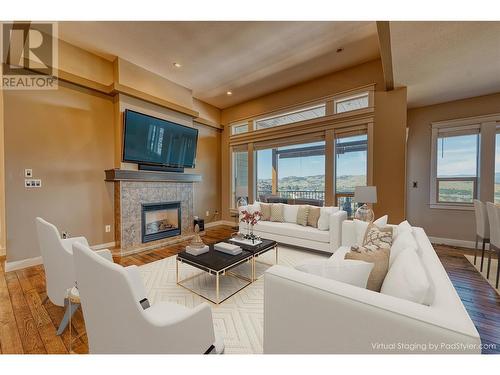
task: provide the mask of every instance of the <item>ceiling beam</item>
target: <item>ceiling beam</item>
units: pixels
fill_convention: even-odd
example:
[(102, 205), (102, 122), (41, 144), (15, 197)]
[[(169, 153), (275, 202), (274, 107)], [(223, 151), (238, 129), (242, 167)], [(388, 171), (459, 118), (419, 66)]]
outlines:
[(390, 91), (394, 89), (393, 65), (392, 64), (391, 42), (390, 35), (390, 28), (389, 21), (376, 21), (378, 36), (384, 78), (385, 90)]

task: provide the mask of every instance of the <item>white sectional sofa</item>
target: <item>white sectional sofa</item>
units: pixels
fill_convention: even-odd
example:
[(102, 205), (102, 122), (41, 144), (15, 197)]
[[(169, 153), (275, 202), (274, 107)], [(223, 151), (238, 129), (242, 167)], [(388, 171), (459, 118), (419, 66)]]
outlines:
[[(331, 253), (332, 253), (341, 245), (341, 240), (342, 222), (347, 219), (347, 213), (335, 207), (329, 207), (330, 212), (329, 225), (328, 230), (322, 230), (309, 226), (303, 226), (293, 222), (276, 222), (260, 220), (254, 227), (254, 234), (267, 239), (274, 240), (280, 243)], [(258, 202), (253, 205), (239, 207), (239, 211), (247, 210), (251, 212), (255, 210), (259, 210), (259, 204)], [(246, 233), (247, 229), (246, 223), (240, 223), (240, 232)]]
[[(480, 353), (480, 337), (423, 229), (414, 227), (413, 234), (419, 248), (418, 253), (433, 289), (433, 298), (430, 305), (424, 305), (299, 271), (293, 268), (278, 265), (271, 268), (265, 273), (264, 314), (264, 353), (359, 353)], [(351, 221), (344, 221), (342, 227), (342, 246), (350, 246), (356, 244), (355, 224)]]

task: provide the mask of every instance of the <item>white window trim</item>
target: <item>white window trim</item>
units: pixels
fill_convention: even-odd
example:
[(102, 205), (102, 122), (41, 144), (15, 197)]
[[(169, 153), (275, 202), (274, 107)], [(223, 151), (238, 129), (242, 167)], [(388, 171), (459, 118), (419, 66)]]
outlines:
[[(492, 123), (494, 124), (500, 122), (500, 114), (493, 114), (489, 115), (479, 116), (435, 122), (431, 123), (432, 132), (431, 143), (430, 190), (430, 208), (437, 209), (446, 209), (453, 210), (474, 211), (473, 203), (441, 203), (437, 202), (437, 143), (438, 135), (447, 132), (466, 132), (474, 133), (476, 130), (480, 135), (484, 127)], [(482, 140), (480, 139), (477, 158), (476, 192), (476, 197), (473, 199), (490, 199), (487, 197), (481, 197), (481, 183), (480, 179), (481, 173), (481, 162), (485, 157), (481, 146)]]

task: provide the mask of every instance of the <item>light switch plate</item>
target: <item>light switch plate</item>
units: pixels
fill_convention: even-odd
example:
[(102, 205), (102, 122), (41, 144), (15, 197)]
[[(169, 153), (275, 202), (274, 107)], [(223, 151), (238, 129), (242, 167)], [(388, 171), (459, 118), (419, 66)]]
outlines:
[(24, 176), (25, 174), (25, 178), (32, 178), (33, 176), (33, 174), (32, 169), (25, 169), (24, 172), (25, 170)]

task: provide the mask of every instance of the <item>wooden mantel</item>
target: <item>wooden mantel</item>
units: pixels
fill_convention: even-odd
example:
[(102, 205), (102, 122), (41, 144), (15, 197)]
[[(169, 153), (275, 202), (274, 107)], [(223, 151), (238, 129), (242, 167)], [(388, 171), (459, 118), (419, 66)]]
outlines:
[(135, 170), (111, 169), (105, 171), (105, 181), (111, 182), (124, 181), (132, 181), (155, 182), (202, 182), (202, 176), (198, 174), (194, 174), (170, 172), (161, 172), (153, 171)]

